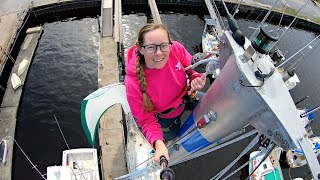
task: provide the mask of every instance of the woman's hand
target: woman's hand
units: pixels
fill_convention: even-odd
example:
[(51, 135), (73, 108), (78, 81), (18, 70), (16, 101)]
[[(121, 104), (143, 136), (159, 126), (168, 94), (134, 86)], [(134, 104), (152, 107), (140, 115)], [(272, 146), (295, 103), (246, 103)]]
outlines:
[(194, 79), (193, 79), (191, 83), (191, 87), (189, 93), (188, 91), (188, 95), (191, 95), (192, 93), (192, 92), (200, 90), (205, 86), (206, 82), (206, 77), (198, 77)]
[(165, 145), (163, 141), (161, 140), (157, 140), (155, 143), (155, 151), (156, 149), (155, 155), (154, 157), (155, 161), (160, 162), (160, 157), (164, 155), (168, 161), (170, 160), (169, 157), (168, 150)]

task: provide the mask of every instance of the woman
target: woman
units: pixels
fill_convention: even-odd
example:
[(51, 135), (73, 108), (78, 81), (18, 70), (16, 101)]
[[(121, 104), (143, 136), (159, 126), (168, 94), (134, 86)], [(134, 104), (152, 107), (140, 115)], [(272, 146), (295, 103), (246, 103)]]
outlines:
[(184, 68), (190, 65), (192, 57), (180, 43), (175, 41), (171, 41), (167, 28), (161, 24), (150, 23), (145, 25), (139, 32), (138, 36), (138, 40), (135, 46), (131, 47), (128, 52), (126, 62), (126, 75), (125, 82), (127, 97), (132, 113), (136, 120), (138, 126), (142, 129), (142, 133), (146, 136), (147, 140), (152, 144), (156, 151), (154, 159), (159, 162), (162, 154), (169, 160), (168, 151), (164, 142), (173, 139), (177, 134), (180, 127), (180, 117), (184, 111), (185, 105), (182, 100), (187, 93), (187, 77), (190, 81), (190, 89), (189, 93), (202, 89), (205, 84), (205, 79), (201, 79), (201, 75), (192, 70), (185, 72)]

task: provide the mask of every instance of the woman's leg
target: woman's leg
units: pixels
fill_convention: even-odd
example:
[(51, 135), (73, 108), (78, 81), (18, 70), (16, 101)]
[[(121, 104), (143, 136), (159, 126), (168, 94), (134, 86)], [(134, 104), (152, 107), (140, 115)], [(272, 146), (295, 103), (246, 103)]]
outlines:
[(167, 142), (175, 138), (177, 135), (179, 131), (181, 123), (180, 117), (182, 116), (180, 114), (178, 117), (174, 118), (165, 118), (157, 117), (158, 121), (161, 126), (161, 130), (162, 130), (165, 141)]

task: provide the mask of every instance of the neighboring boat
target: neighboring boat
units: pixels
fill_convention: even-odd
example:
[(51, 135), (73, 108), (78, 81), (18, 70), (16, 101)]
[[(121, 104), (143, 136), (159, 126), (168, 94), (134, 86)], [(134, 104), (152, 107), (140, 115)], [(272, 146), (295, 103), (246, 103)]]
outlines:
[[(219, 38), (216, 27), (218, 22), (210, 18), (206, 18), (205, 20), (205, 24), (203, 33), (202, 38), (202, 52), (196, 53), (192, 58), (192, 64), (195, 64), (202, 60), (212, 58), (217, 58), (219, 55)], [(205, 64), (198, 65), (195, 69), (197, 72), (201, 73), (205, 73), (207, 66), (206, 68), (207, 63), (203, 63)], [(210, 81), (210, 85), (212, 83), (214, 79), (218, 76), (220, 72), (220, 68), (216, 68), (216, 71), (212, 73), (209, 77)]]
[(276, 64), (285, 60), (285, 56), (284, 53), (279, 49), (277, 48), (273, 51), (269, 52), (269, 55), (271, 59), (273, 64), (276, 65)]
[(217, 23), (215, 20), (211, 19), (205, 19), (205, 25), (202, 37), (202, 47), (203, 53), (217, 53), (219, 50), (219, 40), (218, 34), (216, 28), (215, 28)]
[(97, 150), (92, 148), (78, 148), (80, 149), (75, 149), (67, 150), (63, 151), (62, 164), (62, 166), (51, 166), (47, 167), (47, 180), (74, 180), (78, 179), (95, 180), (100, 180), (99, 169), (98, 165)]
[(0, 160), (4, 166), (5, 162), (6, 164), (7, 149), (7, 144), (6, 140), (2, 139), (0, 145)]
[[(277, 166), (273, 163), (275, 157), (277, 162), (278, 161), (282, 150), (281, 148), (277, 148), (274, 152), (273, 156), (268, 156), (262, 163), (263, 158), (266, 154), (261, 151), (255, 151), (251, 153), (250, 152), (249, 169), (249, 174), (253, 173), (252, 174), (249, 179), (252, 180), (259, 180), (263, 179), (270, 180), (281, 180), (283, 179), (280, 166), (276, 167), (274, 166)], [(255, 170), (254, 172), (252, 171)]]
[[(300, 148), (296, 149), (295, 149), (287, 151), (286, 155), (286, 159), (288, 164), (291, 168), (296, 168), (301, 167), (307, 164), (307, 160), (303, 152)], [(316, 137), (311, 137), (310, 140), (313, 146), (313, 150), (316, 156), (319, 157), (320, 153), (320, 137), (314, 136)]]

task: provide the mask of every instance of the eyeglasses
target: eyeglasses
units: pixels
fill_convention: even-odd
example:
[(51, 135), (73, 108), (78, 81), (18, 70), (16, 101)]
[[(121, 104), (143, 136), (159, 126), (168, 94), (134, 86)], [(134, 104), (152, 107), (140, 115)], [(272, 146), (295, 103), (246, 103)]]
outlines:
[(150, 54), (155, 53), (156, 53), (156, 52), (158, 48), (159, 47), (162, 52), (167, 52), (169, 51), (172, 44), (171, 42), (169, 43), (163, 43), (159, 45), (152, 44), (148, 45), (141, 46), (145, 49), (145, 52)]

